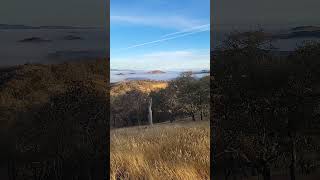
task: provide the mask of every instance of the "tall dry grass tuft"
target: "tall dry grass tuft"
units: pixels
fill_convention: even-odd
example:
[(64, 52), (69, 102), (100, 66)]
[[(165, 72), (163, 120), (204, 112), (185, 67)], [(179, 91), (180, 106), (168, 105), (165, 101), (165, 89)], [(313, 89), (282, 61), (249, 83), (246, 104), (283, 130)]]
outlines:
[(167, 124), (155, 125), (152, 127), (145, 127), (125, 128), (111, 131), (111, 180), (122, 179), (120, 180), (131, 179), (139, 179), (156, 180), (160, 179), (189, 180), (204, 180), (209, 179), (210, 173), (210, 130), (208, 121), (202, 121), (200, 122), (182, 122), (175, 124)]

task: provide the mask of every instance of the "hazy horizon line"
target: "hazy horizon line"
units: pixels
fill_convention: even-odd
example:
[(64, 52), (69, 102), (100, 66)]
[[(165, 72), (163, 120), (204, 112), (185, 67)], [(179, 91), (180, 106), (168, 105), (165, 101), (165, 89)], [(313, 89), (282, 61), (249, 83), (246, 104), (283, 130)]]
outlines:
[(210, 71), (210, 67), (208, 68), (194, 68), (188, 69), (190, 68), (186, 69), (163, 69), (159, 68), (151, 69), (127, 69), (115, 68), (111, 68), (110, 71), (158, 71), (156, 70), (163, 71), (168, 71), (166, 72), (174, 71), (172, 72), (179, 71), (204, 71), (202, 70), (206, 71)]
[[(7, 26), (12, 27), (7, 29), (43, 29), (49, 28), (56, 29), (54, 28), (61, 29), (66, 29), (70, 28), (75, 29), (96, 29), (105, 28), (108, 26), (99, 26), (81, 25), (31, 25), (20, 23), (22, 24), (12, 24), (0, 23), (0, 29), (2, 29), (1, 26)], [(21, 28), (18, 27), (20, 26)], [(8, 28), (4, 28), (6, 29)]]

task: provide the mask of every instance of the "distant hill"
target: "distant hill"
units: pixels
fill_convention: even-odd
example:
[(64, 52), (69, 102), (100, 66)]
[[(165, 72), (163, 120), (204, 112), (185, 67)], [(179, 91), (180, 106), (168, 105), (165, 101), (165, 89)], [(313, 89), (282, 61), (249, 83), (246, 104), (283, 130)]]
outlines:
[(17, 42), (23, 42), (28, 43), (26, 42), (34, 43), (47, 42), (51, 42), (51, 40), (38, 37), (29, 37), (31, 38), (26, 38), (19, 41)]
[(320, 30), (310, 31), (304, 31), (300, 30), (302, 31), (295, 31), (287, 33), (275, 35), (272, 37), (275, 39), (285, 39), (302, 38), (320, 38)]
[(274, 34), (272, 36), (273, 39), (285, 39), (302, 38), (320, 38), (320, 27), (314, 26), (299, 26), (286, 30), (285, 32)]
[(146, 93), (150, 93), (151, 91), (155, 91), (166, 88), (168, 85), (168, 83), (164, 81), (160, 81), (142, 80), (135, 80), (131, 81), (125, 81), (117, 83), (113, 83), (111, 86), (111, 88), (110, 95), (113, 96), (121, 95), (125, 93), (133, 90), (137, 90)]
[(233, 36), (236, 36), (240, 38), (242, 37), (246, 37), (251, 34), (253, 34), (257, 36), (264, 37), (267, 39), (271, 39), (275, 40), (280, 39), (284, 39), (303, 38), (320, 38), (320, 27), (314, 26), (300, 26), (292, 28), (279, 32), (263, 32), (259, 31), (251, 32), (243, 32), (234, 34)]
[(210, 70), (202, 70), (200, 71), (193, 71), (190, 73), (195, 74), (206, 74), (210, 73)]
[(79, 36), (71, 35), (66, 35), (68, 36), (64, 36), (63, 39), (66, 40), (83, 40), (83, 38)]
[(314, 26), (297, 26), (299, 27), (295, 27), (290, 30), (294, 31), (319, 31), (320, 29), (320, 27)]
[(158, 70), (155, 70), (147, 72), (149, 74), (162, 74), (166, 73), (166, 72)]

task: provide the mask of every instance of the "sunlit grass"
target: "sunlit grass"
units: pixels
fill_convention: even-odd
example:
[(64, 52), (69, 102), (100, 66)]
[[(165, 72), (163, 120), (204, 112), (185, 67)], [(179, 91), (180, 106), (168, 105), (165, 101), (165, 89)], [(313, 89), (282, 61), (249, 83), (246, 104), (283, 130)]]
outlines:
[(150, 180), (163, 179), (200, 180), (209, 179), (210, 173), (210, 140), (209, 121), (199, 121), (197, 122), (181, 122), (173, 124), (167, 123), (150, 127), (145, 127), (125, 128), (111, 131), (111, 180), (122, 179), (146, 179)]

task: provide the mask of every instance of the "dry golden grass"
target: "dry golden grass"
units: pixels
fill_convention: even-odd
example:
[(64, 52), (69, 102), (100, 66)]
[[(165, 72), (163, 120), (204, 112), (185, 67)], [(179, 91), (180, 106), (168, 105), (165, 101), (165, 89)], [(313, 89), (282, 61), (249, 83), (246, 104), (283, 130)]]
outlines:
[(0, 68), (0, 121), (13, 121), (17, 112), (25, 112), (36, 106), (46, 104), (50, 98), (63, 93), (72, 86), (72, 82), (76, 81), (81, 82), (88, 86), (92, 84), (96, 90), (103, 92), (108, 92), (106, 79), (108, 79), (108, 72), (107, 74), (108, 62), (105, 60), (102, 59), (98, 60), (90, 60), (82, 62), (73, 62), (62, 64), (47, 64), (49, 65), (37, 64), (22, 65), (6, 68)]
[(210, 134), (209, 121), (204, 121), (192, 122), (185, 121), (177, 123), (166, 123), (155, 125), (152, 127), (142, 127), (126, 128), (114, 130), (111, 131), (111, 179), (114, 180), (119, 179), (123, 180), (127, 179), (142, 180), (161, 180), (165, 179), (172, 180), (204, 180), (209, 179), (210, 173)]
[(168, 83), (164, 81), (160, 81), (142, 80), (138, 80), (136, 81), (131, 81), (121, 82), (117, 84), (112, 86), (110, 93), (111, 96), (115, 96), (124, 94), (129, 91), (136, 90), (140, 91), (147, 94), (151, 92), (152, 91), (156, 91), (161, 89), (165, 89), (168, 85)]

